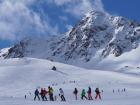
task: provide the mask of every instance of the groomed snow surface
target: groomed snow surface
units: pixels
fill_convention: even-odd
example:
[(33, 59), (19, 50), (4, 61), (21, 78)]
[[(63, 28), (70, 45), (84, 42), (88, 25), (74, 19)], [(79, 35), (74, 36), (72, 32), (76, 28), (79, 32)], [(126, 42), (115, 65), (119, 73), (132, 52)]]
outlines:
[[(107, 71), (96, 70), (92, 70), (76, 67), (64, 64), (45, 60), (30, 58), (23, 58), (21, 59), (17, 58), (15, 59), (11, 59), (1, 60), (0, 63), (0, 105), (139, 105), (140, 103), (139, 98), (140, 100), (140, 79), (139, 75), (135, 75), (127, 74), (119, 72)], [(54, 95), (57, 96), (57, 101), (53, 102), (47, 101), (48, 102), (37, 101), (33, 101), (34, 95), (34, 90), (37, 88), (43, 87), (48, 88), (46, 87), (51, 86), (54, 88)], [(81, 100), (80, 98), (81, 90), (85, 88), (87, 92), (89, 86), (91, 86), (93, 94), (92, 94), (95, 98), (95, 93), (94, 91), (96, 87), (99, 87), (104, 92), (100, 95), (102, 96), (102, 100), (95, 100), (91, 101), (87, 100)], [(59, 96), (58, 97), (59, 88), (61, 88), (65, 91), (66, 102), (61, 102)], [(78, 88), (79, 92), (79, 98), (77, 102), (73, 94), (73, 91), (75, 87)], [(58, 71), (55, 71), (51, 70), (52, 66), (56, 66), (57, 70)], [(122, 92), (120, 91), (125, 88), (126, 88), (126, 92)], [(25, 101), (24, 97), (26, 93), (27, 98)], [(113, 93), (113, 88), (115, 91), (115, 93)], [(117, 92), (119, 88), (120, 92)], [(53, 84), (56, 86), (52, 86)]]

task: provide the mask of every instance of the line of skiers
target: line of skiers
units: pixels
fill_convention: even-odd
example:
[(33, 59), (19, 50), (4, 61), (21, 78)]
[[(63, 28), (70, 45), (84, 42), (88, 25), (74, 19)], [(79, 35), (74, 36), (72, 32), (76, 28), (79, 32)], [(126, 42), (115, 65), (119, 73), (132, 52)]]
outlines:
[[(52, 101), (56, 101), (57, 99), (56, 98), (58, 97), (54, 96), (53, 95), (53, 91), (54, 91), (52, 87), (49, 86), (48, 88), (48, 92), (45, 88), (41, 88), (41, 89), (40, 93), (38, 89), (36, 89), (34, 93), (35, 95), (34, 99), (35, 101), (37, 97), (39, 101), (40, 100), (43, 99), (41, 100), (43, 101), (48, 101), (47, 97), (45, 96), (49, 95), (49, 100)], [(92, 90), (91, 87), (88, 87), (88, 90), (87, 93), (84, 88), (83, 91), (82, 89), (81, 96), (82, 101), (85, 97), (86, 100), (93, 100), (92, 94)], [(66, 99), (64, 95), (64, 92), (62, 88), (60, 88), (59, 91), (59, 95), (61, 99), (61, 101), (66, 101)], [(101, 101), (101, 94), (99, 93), (101, 93), (98, 87), (97, 89), (96, 87), (95, 92), (96, 94), (95, 99), (99, 98)], [(78, 100), (78, 93), (79, 93), (77, 88), (75, 88), (73, 92), (74, 96), (75, 96), (75, 100)], [(87, 95), (86, 97), (86, 92), (87, 94)], [(41, 99), (40, 98), (41, 95)]]
[(34, 99), (35, 101), (37, 97), (39, 101), (40, 100), (40, 96), (41, 94), (42, 101), (48, 101), (47, 97), (46, 96), (48, 93), (50, 101), (54, 101), (53, 92), (53, 88), (49, 86), (48, 89), (48, 91), (44, 88), (45, 89), (41, 88), (41, 92), (40, 93), (38, 89), (36, 89), (34, 93), (35, 95)]
[[(89, 100), (93, 100), (91, 87), (88, 87), (88, 89), (87, 93), (88, 97), (87, 98), (85, 89), (82, 90), (81, 97), (82, 101), (84, 99)], [(101, 93), (98, 87), (97, 89), (96, 87), (95, 91), (96, 95), (95, 98), (96, 100), (99, 96), (100, 101), (101, 99)], [(78, 93), (78, 91), (76, 87), (73, 92), (75, 96), (76, 101), (78, 98), (77, 99)]]
[[(116, 92), (126, 92), (126, 88), (122, 88), (124, 89), (120, 89), (116, 90)], [(113, 93), (115, 93), (115, 91), (113, 88)]]

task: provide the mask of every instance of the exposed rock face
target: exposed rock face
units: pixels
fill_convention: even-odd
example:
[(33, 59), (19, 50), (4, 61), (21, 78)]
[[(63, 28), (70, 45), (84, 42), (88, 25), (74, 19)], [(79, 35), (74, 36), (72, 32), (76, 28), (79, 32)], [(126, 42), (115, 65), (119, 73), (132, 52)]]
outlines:
[(98, 51), (102, 49), (101, 57), (106, 57), (111, 54), (113, 54), (117, 57), (126, 52), (128, 52), (132, 50), (137, 48), (140, 42), (140, 24), (136, 22), (132, 21), (129, 20), (122, 17), (116, 16), (112, 16), (105, 13), (94, 11), (92, 11), (87, 14), (86, 14), (84, 18), (67, 33), (62, 37), (57, 38), (41, 39), (29, 39), (23, 40), (14, 46), (14, 47), (10, 48), (7, 55), (5, 55), (5, 58), (27, 57), (34, 57), (48, 59), (52, 59), (57, 61), (61, 61), (63, 62), (71, 60), (79, 59), (84, 62), (87, 62), (91, 60), (91, 59), (97, 52)]

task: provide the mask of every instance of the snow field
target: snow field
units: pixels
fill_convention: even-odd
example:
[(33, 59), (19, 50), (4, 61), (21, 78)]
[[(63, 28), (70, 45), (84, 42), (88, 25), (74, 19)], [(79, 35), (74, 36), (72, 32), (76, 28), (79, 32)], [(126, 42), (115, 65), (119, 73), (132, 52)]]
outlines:
[[(25, 58), (21, 59), (18, 58), (14, 59), (1, 60), (0, 65), (0, 105), (46, 105), (44, 104), (53, 105), (63, 105), (61, 104), (68, 105), (88, 105), (92, 104), (99, 105), (139, 105), (140, 91), (140, 77), (138, 76), (116, 72), (108, 71), (94, 70), (90, 70), (60, 63), (45, 60), (30, 58)], [(54, 89), (54, 95), (56, 95), (58, 99), (56, 102), (46, 102), (38, 101), (34, 102), (33, 100), (34, 94), (33, 94), (35, 89), (40, 87), (44, 87), (46, 88), (51, 85)], [(88, 90), (88, 86), (91, 86), (93, 94), (94, 98), (95, 97), (95, 93), (94, 91), (96, 87), (98, 87), (102, 90), (103, 90), (102, 96), (102, 100), (87, 101), (87, 100), (82, 101), (80, 98), (80, 94), (82, 90), (82, 89), (86, 89), (86, 92)], [(60, 97), (59, 99), (58, 92), (59, 88), (61, 88), (64, 90), (66, 99), (67, 101), (66, 103), (62, 102), (60, 102)], [(74, 87), (78, 88), (79, 92), (79, 100), (75, 101), (73, 93)], [(58, 71), (53, 71), (51, 70), (52, 66), (56, 66), (56, 67)], [(118, 92), (118, 88), (120, 91), (125, 88), (126, 88), (126, 92)], [(24, 100), (24, 95), (26, 94), (27, 96), (27, 100)], [(115, 91), (115, 93), (113, 93), (113, 88)]]

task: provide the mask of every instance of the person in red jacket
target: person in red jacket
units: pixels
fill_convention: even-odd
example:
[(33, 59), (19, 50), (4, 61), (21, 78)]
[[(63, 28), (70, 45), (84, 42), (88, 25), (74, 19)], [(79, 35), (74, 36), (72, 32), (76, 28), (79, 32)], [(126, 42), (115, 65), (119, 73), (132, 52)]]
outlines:
[(46, 96), (48, 92), (44, 87), (44, 100), (47, 101), (47, 97)]
[(96, 98), (97, 100), (98, 96), (101, 101), (101, 94), (100, 96), (101, 91), (100, 93), (99, 88), (96, 88), (95, 91), (96, 95), (95, 100)]
[(45, 88), (43, 88), (45, 89), (41, 88), (41, 92), (40, 93), (42, 100), (43, 101), (47, 101), (47, 97), (46, 96), (47, 92)]
[(43, 88), (41, 88), (41, 91), (40, 94), (43, 102), (44, 99), (43, 94)]

